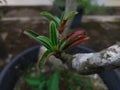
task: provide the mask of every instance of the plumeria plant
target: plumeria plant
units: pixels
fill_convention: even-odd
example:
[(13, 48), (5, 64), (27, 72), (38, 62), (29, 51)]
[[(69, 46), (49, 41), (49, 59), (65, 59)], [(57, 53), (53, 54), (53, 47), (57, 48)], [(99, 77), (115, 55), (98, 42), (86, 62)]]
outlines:
[(69, 34), (65, 36), (63, 36), (63, 33), (66, 27), (66, 25), (67, 21), (74, 17), (77, 13), (76, 11), (74, 11), (70, 12), (67, 16), (64, 12), (63, 15), (60, 17), (62, 18), (59, 18), (47, 12), (43, 12), (40, 14), (44, 16), (51, 21), (49, 27), (49, 32), (50, 36), (49, 34), (50, 37), (49, 38), (45, 36), (40, 35), (30, 30), (25, 31), (24, 33), (36, 40), (40, 42), (41, 44), (47, 48), (48, 49), (44, 52), (45, 53), (41, 55), (39, 62), (39, 67), (42, 67), (49, 58), (50, 55), (53, 55), (57, 57), (57, 58), (61, 58), (61, 53), (81, 43), (89, 39), (90, 38), (86, 35), (84, 30), (78, 30)]

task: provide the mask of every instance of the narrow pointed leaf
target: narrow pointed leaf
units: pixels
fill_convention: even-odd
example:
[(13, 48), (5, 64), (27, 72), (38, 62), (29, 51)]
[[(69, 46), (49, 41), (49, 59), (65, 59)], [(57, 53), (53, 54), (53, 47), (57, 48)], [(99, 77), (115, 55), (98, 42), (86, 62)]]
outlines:
[[(56, 16), (53, 17), (55, 18), (55, 21), (54, 21), (58, 27), (60, 26), (60, 22), (62, 21), (57, 17)], [(55, 21), (56, 21), (56, 22)]]
[(48, 56), (53, 54), (53, 52), (49, 50), (48, 50), (41, 56), (40, 61), (39, 67), (42, 67), (45, 63), (45, 61)]
[(52, 46), (49, 39), (48, 38), (44, 36), (40, 36), (40, 35), (30, 30), (26, 30), (28, 31), (24, 31), (24, 35), (25, 34), (38, 41), (48, 49), (52, 49)]
[(74, 17), (78, 12), (74, 11), (71, 12), (67, 15), (65, 19), (68, 20)]
[(61, 25), (58, 30), (59, 30), (60, 35), (64, 30), (66, 26), (67, 20), (63, 20), (61, 23)]
[(67, 20), (65, 20), (65, 16), (66, 16), (65, 12), (63, 12), (60, 19), (61, 19), (60, 25), (61, 24), (59, 28), (58, 29), (60, 34), (64, 31)]
[(63, 12), (60, 19), (61, 21), (62, 22), (65, 18), (66, 15), (65, 12)]
[(46, 80), (47, 79), (45, 75), (45, 73), (41, 72), (40, 73), (38, 78), (40, 82), (42, 82)]
[[(44, 87), (46, 87), (46, 81), (42, 81), (44, 82), (40, 82), (39, 87), (35, 90), (44, 90)], [(34, 90), (34, 89), (33, 88), (33, 90)]]
[(85, 31), (83, 30), (79, 30), (77, 31), (76, 31), (66, 36), (68, 42), (75, 38), (79, 36), (79, 37), (84, 35), (85, 33)]
[(50, 40), (48, 40), (50, 39), (44, 36), (39, 36), (35, 38), (40, 41), (42, 45), (43, 45), (48, 49), (52, 50), (53, 48), (53, 47)]
[(35, 38), (39, 36), (40, 35), (30, 30), (26, 30), (25, 32), (24, 30), (24, 34), (25, 34), (34, 39), (37, 39)]
[(77, 39), (71, 43), (68, 43), (64, 48), (64, 50), (71, 48), (77, 45), (90, 39), (88, 36), (84, 36), (82, 37), (81, 37)]
[(60, 41), (59, 46), (59, 50), (61, 51), (66, 43), (66, 39), (67, 40), (65, 37), (64, 39)]
[(63, 30), (64, 32), (65, 26), (62, 26), (58, 29), (60, 34), (62, 34)]
[(54, 16), (51, 14), (47, 12), (43, 12), (40, 14), (50, 20), (54, 21), (56, 24), (58, 28), (60, 25), (60, 19), (58, 17)]
[(61, 23), (61, 27), (65, 27), (65, 26), (67, 22), (67, 20), (63, 20)]
[(50, 25), (50, 39), (53, 45), (53, 46), (57, 47), (58, 43), (58, 38), (57, 34), (58, 34), (55, 23), (53, 22), (51, 22)]
[(70, 34), (69, 34), (60, 41), (59, 46), (60, 50), (62, 50), (66, 44), (71, 42), (72, 41), (76, 38), (78, 38), (78, 35), (80, 37), (81, 36), (82, 37), (83, 36), (85, 31), (83, 30), (78, 30), (80, 31), (76, 31)]
[(25, 79), (28, 84), (34, 86), (38, 86), (40, 83), (38, 79), (34, 77), (28, 76), (26, 76)]
[(56, 71), (50, 78), (47, 83), (48, 90), (59, 90), (59, 83), (60, 71)]

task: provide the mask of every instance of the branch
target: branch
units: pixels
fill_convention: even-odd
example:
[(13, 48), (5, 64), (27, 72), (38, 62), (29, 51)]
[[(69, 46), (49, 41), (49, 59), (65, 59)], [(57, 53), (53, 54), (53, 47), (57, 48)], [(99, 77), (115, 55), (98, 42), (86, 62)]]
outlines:
[(114, 69), (120, 67), (120, 43), (118, 43), (110, 47), (99, 52), (93, 53), (88, 53), (82, 54), (80, 53), (73, 56), (76, 57), (72, 60), (71, 64), (73, 69), (74, 69), (81, 74), (91, 74), (101, 72), (108, 70)]
[[(62, 58), (67, 61), (66, 64), (66, 65), (61, 62), (63, 60), (58, 59), (54, 57), (50, 58), (49, 62), (50, 60), (50, 64), (51, 63), (56, 67), (61, 69), (61, 68), (73, 70), (77, 72), (78, 73), (86, 75), (91, 74), (102, 72), (120, 67), (120, 43), (118, 43), (110, 47), (99, 52), (91, 53), (78, 53), (74, 55), (70, 55), (68, 54), (62, 53)], [(45, 49), (42, 46), (41, 50), (42, 49), (41, 51), (44, 52)]]

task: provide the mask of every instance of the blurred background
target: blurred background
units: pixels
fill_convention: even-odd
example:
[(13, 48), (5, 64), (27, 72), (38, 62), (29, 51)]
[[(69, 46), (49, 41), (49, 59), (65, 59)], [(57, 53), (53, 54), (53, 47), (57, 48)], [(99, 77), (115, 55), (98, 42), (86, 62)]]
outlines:
[[(40, 44), (33, 40), (23, 34), (24, 29), (25, 30), (32, 30), (39, 33), (47, 36), (48, 34), (48, 26), (49, 21), (45, 18), (40, 15), (40, 12), (44, 11), (48, 11), (54, 14), (55, 15), (60, 16), (61, 12), (64, 10), (65, 0), (0, 0), (0, 70), (2, 70), (6, 64), (10, 62), (11, 58), (15, 57), (18, 54), (28, 48)], [(99, 51), (114, 44), (118, 41), (120, 41), (120, 0), (78, 0), (78, 9), (76, 10), (80, 13), (74, 18), (71, 27), (72, 32), (73, 30), (84, 29), (91, 38), (90, 40), (84, 43), (81, 44), (96, 51)]]

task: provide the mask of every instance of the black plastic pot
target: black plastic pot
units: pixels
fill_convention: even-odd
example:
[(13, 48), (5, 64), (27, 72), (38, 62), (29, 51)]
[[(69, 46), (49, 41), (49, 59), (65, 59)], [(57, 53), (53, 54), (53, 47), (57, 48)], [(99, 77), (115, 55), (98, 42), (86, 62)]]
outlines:
[(20, 75), (17, 75), (21, 72), (19, 71), (24, 71), (29, 64), (34, 63), (38, 60), (38, 54), (40, 46), (36, 46), (31, 48), (27, 50), (26, 50), (18, 55), (12, 60), (11, 61), (3, 70), (0, 74), (0, 90), (13, 90), (15, 84), (18, 79), (19, 79)]
[[(36, 46), (34, 47), (33, 47), (23, 52), (14, 58), (4, 69), (0, 74), (0, 90), (13, 90), (14, 87), (16, 82), (19, 78), (20, 77), (19, 72), (25, 70), (28, 65), (32, 63), (35, 63), (37, 61), (38, 57), (39, 50), (40, 46)], [(109, 89), (110, 90), (120, 90), (120, 73), (116, 70), (112, 70), (114, 71), (109, 71), (101, 73), (99, 75), (105, 83)], [(73, 54), (82, 52), (83, 53), (87, 52), (88, 53), (93, 52), (93, 51), (87, 48), (80, 46), (78, 46), (68, 51), (69, 53)]]

